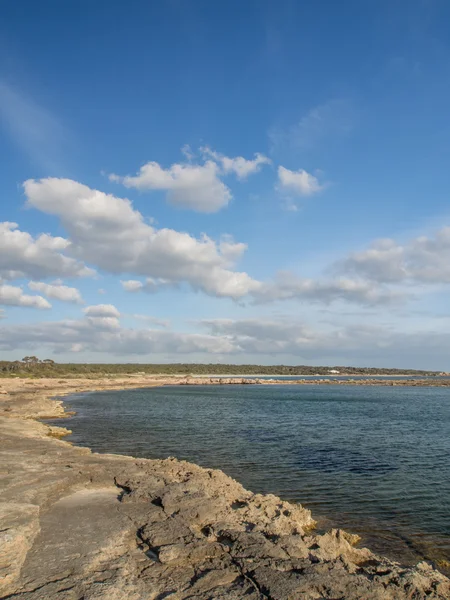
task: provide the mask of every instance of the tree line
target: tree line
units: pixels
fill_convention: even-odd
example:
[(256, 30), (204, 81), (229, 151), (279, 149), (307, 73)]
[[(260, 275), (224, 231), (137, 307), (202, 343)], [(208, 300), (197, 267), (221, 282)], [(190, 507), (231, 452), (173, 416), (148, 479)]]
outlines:
[(5, 376), (52, 377), (73, 376), (130, 375), (179, 375), (183, 376), (196, 375), (247, 375), (284, 376), (327, 376), (331, 374), (341, 374), (370, 376), (375, 374), (392, 375), (439, 375), (439, 372), (422, 370), (385, 368), (340, 366), (276, 365), (260, 365), (248, 364), (244, 365), (211, 363), (207, 364), (196, 363), (146, 364), (133, 363), (123, 364), (114, 363), (108, 364), (57, 363), (53, 360), (47, 358), (42, 360), (35, 356), (26, 356), (20, 361), (0, 361), (0, 375)]

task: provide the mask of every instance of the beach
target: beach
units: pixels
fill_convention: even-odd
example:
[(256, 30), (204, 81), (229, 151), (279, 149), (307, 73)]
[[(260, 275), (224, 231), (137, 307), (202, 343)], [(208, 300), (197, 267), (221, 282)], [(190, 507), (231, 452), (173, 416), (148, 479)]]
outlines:
[[(171, 458), (164, 460), (138, 459), (126, 456), (91, 453), (90, 449), (73, 446), (64, 440), (67, 430), (37, 420), (67, 416), (62, 397), (87, 391), (187, 384), (201, 385), (244, 383), (238, 379), (167, 377), (131, 377), (92, 379), (34, 379), (6, 378), (0, 380), (0, 446), (2, 479), (0, 565), (0, 598), (80, 600), (190, 598), (309, 599), (450, 598), (450, 581), (427, 562), (408, 568), (356, 546), (357, 536), (335, 529), (321, 535), (314, 531), (314, 515), (298, 504), (290, 504), (273, 495), (254, 494), (223, 473)], [(409, 385), (448, 385), (446, 380), (412, 380)], [(387, 381), (365, 380), (365, 385), (408, 385), (406, 381)], [(257, 384), (281, 383), (275, 380), (251, 380)]]

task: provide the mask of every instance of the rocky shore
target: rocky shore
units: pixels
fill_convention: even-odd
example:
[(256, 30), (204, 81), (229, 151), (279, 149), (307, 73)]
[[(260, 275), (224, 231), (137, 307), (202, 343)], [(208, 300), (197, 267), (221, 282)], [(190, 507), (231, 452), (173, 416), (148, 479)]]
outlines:
[(170, 383), (174, 385), (337, 385), (370, 386), (398, 386), (421, 387), (429, 386), (436, 387), (450, 387), (450, 378), (442, 378), (438, 377), (426, 379), (387, 379), (380, 376), (379, 378), (339, 379), (334, 378), (294, 379), (270, 379), (235, 377), (188, 377), (182, 378), (174, 377), (170, 379)]
[[(311, 600), (413, 600), (450, 598), (450, 581), (426, 562), (409, 569), (357, 546), (357, 537), (337, 529), (318, 535), (310, 511), (270, 495), (253, 494), (221, 471), (206, 469), (177, 459), (147, 460), (115, 455), (99, 455), (60, 440), (68, 430), (44, 424), (35, 419), (67, 416), (60, 398), (64, 395), (82, 391), (183, 383), (187, 378), (122, 378), (51, 380), (1, 379), (0, 389), (0, 597), (33, 600), (182, 600), (186, 599)], [(188, 384), (212, 384), (216, 379), (188, 378)]]

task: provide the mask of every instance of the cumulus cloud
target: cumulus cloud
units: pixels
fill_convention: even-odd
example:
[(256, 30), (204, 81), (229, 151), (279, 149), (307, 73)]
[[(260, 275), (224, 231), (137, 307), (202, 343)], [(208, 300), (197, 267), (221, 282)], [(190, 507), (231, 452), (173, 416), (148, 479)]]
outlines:
[[(246, 244), (236, 242), (228, 235), (215, 241), (205, 235), (196, 238), (186, 233), (166, 228), (157, 228), (147, 222), (128, 200), (102, 192), (68, 179), (47, 178), (25, 182), (24, 187), (28, 205), (58, 217), (69, 234), (67, 239), (43, 235), (35, 239), (10, 224), (3, 224), (3, 247), (8, 249), (5, 255), (0, 252), (0, 265), (5, 278), (23, 277), (25, 273), (42, 276), (65, 272), (74, 275), (92, 274), (92, 270), (84, 265), (91, 264), (108, 273), (124, 276), (122, 286), (128, 292), (154, 292), (187, 284), (193, 289), (217, 297), (226, 297), (236, 300), (247, 298), (257, 303), (291, 300), (329, 303), (336, 301), (344, 301), (365, 306), (387, 305), (412, 297), (406, 285), (410, 283), (423, 284), (450, 283), (450, 227), (444, 228), (431, 237), (420, 236), (402, 245), (388, 239), (376, 242), (366, 250), (350, 255), (331, 266), (332, 276), (310, 279), (283, 272), (267, 282), (257, 281), (245, 272), (235, 270), (235, 265), (247, 249)], [(45, 293), (50, 290), (39, 283), (35, 290)]]
[(222, 172), (226, 174), (233, 173), (240, 179), (245, 179), (251, 174), (259, 172), (264, 164), (271, 164), (272, 161), (267, 157), (260, 153), (255, 153), (254, 158), (252, 159), (246, 159), (242, 156), (231, 158), (212, 150), (208, 147), (203, 147), (199, 149), (205, 157), (206, 156), (212, 159), (221, 166)]
[(58, 353), (65, 352), (104, 352), (114, 355), (141, 355), (157, 353), (186, 354), (199, 352), (208, 354), (215, 353), (221, 354), (230, 352), (233, 348), (229, 341), (223, 337), (197, 333), (180, 333), (167, 330), (148, 328), (138, 330), (121, 327), (117, 318), (108, 315), (114, 314), (114, 307), (109, 306), (107, 311), (98, 307), (87, 307), (84, 318), (76, 320), (66, 320), (54, 322), (44, 322), (28, 325), (12, 325), (1, 329), (0, 338), (0, 349), (10, 351), (18, 348), (27, 349), (48, 349)]
[(56, 237), (46, 234), (41, 234), (35, 238), (27, 232), (19, 231), (17, 223), (3, 222), (0, 225), (0, 276), (6, 279), (16, 279), (27, 277), (34, 279), (40, 279), (48, 277), (81, 277), (90, 276), (95, 272), (74, 258), (66, 255), (70, 248), (70, 241), (61, 237)]
[(389, 238), (375, 241), (368, 249), (351, 254), (343, 260), (335, 263), (335, 269), (379, 283), (397, 283), (406, 282), (424, 284), (450, 284), (450, 227), (443, 227), (430, 237), (422, 236), (414, 238), (402, 245)]
[(109, 177), (111, 181), (121, 183), (127, 187), (142, 190), (160, 190), (166, 192), (168, 202), (175, 206), (205, 213), (213, 213), (228, 205), (232, 197), (231, 189), (220, 179), (224, 175), (233, 173), (240, 179), (244, 179), (250, 175), (259, 171), (262, 165), (271, 163), (270, 159), (258, 152), (253, 159), (246, 159), (240, 156), (232, 158), (225, 156), (206, 147), (200, 149), (202, 156), (206, 159), (204, 163), (198, 164), (193, 164), (194, 155), (188, 145), (181, 150), (189, 162), (185, 163), (174, 163), (168, 168), (164, 168), (157, 162), (151, 161), (143, 165), (136, 175), (123, 177), (112, 173)]
[(59, 280), (49, 284), (42, 282), (30, 281), (27, 286), (33, 291), (40, 292), (46, 296), (52, 298), (65, 302), (78, 304), (82, 304), (83, 300), (80, 291), (76, 288), (64, 285)]
[(132, 292), (136, 292), (141, 291), (144, 289), (145, 285), (144, 283), (138, 280), (123, 280), (122, 279), (121, 284), (125, 291)]
[(244, 254), (247, 249), (247, 244), (243, 243), (239, 243), (235, 242), (232, 236), (228, 235), (222, 235), (219, 244), (219, 248), (221, 256), (229, 263), (232, 264), (237, 260)]
[(298, 322), (279, 319), (272, 320), (264, 319), (243, 319), (239, 320), (227, 319), (202, 320), (200, 324), (207, 328), (211, 334), (218, 336), (225, 336), (231, 341), (236, 351), (252, 354), (267, 354), (290, 353), (294, 350), (298, 353), (303, 348), (309, 345), (318, 343), (320, 335), (303, 324)]
[(383, 239), (375, 241), (365, 250), (352, 253), (343, 259), (335, 262), (329, 269), (334, 275), (330, 278), (307, 279), (298, 277), (292, 273), (282, 272), (273, 281), (262, 284), (251, 293), (257, 303), (280, 300), (298, 299), (328, 303), (337, 300), (342, 300), (362, 305), (389, 305), (413, 298), (410, 286), (414, 285), (419, 286), (424, 290), (433, 286), (450, 284), (450, 227), (443, 227), (432, 235), (416, 237), (400, 244), (391, 239)]
[(265, 283), (252, 293), (257, 303), (264, 303), (279, 300), (306, 300), (314, 302), (321, 302), (327, 304), (339, 300), (364, 305), (392, 304), (405, 299), (405, 294), (398, 290), (390, 290), (386, 286), (382, 286), (360, 279), (354, 279), (341, 277), (334, 279), (315, 279), (301, 278), (289, 272), (280, 272), (273, 282)]
[(232, 197), (231, 191), (220, 179), (219, 167), (214, 161), (208, 161), (203, 165), (183, 164), (173, 164), (166, 170), (156, 162), (149, 162), (142, 166), (136, 176), (130, 176), (120, 177), (112, 174), (109, 179), (121, 183), (127, 187), (132, 187), (141, 190), (162, 190), (167, 192), (167, 199), (169, 203), (175, 206), (194, 210), (198, 212), (211, 213), (216, 212), (228, 204)]
[(118, 318), (120, 317), (120, 313), (117, 308), (113, 305), (109, 304), (101, 304), (97, 305), (87, 306), (84, 310), (85, 315), (92, 317), (109, 317)]
[(297, 171), (293, 171), (279, 165), (278, 170), (278, 188), (300, 196), (307, 196), (312, 195), (321, 191), (324, 189), (324, 185), (320, 184), (317, 178), (305, 170), (301, 169)]
[(246, 244), (236, 242), (229, 236), (224, 236), (217, 242), (204, 235), (200, 239), (169, 229), (158, 229), (146, 223), (142, 215), (132, 207), (131, 202), (93, 189), (71, 180), (49, 178), (37, 181), (29, 180), (24, 185), (29, 204), (45, 212), (59, 216), (70, 235), (70, 251), (80, 260), (90, 263), (109, 273), (124, 274), (132, 273), (145, 279), (130, 278), (122, 280), (122, 287), (129, 292), (154, 292), (186, 282), (194, 289), (219, 297), (228, 297), (236, 300), (248, 297), (257, 302), (269, 302), (279, 300), (296, 299), (327, 303), (338, 300), (368, 305), (388, 303), (401, 299), (401, 294), (397, 291), (388, 289), (360, 276), (354, 277), (344, 276), (333, 279), (304, 279), (288, 273), (280, 273), (274, 281), (263, 283), (252, 278), (246, 272), (233, 271), (233, 266), (246, 250)]
[(110, 304), (101, 304), (85, 307), (84, 312), (86, 321), (82, 324), (88, 323), (94, 330), (103, 331), (118, 331), (120, 327), (119, 317), (120, 319), (120, 313), (116, 307)]
[(122, 280), (121, 284), (125, 291), (132, 292), (139, 292), (141, 291), (149, 293), (155, 293), (165, 288), (172, 288), (177, 287), (177, 284), (162, 278), (154, 278), (148, 277), (144, 282), (137, 280)]
[(51, 304), (46, 299), (41, 296), (28, 295), (24, 293), (22, 288), (20, 287), (0, 283), (0, 305), (4, 305), (25, 307), (41, 309), (51, 309)]
[(72, 180), (53, 178), (25, 181), (24, 188), (29, 205), (46, 213), (58, 216), (69, 234), (71, 241), (71, 252), (79, 259), (95, 265), (109, 273), (120, 274), (130, 273), (156, 279), (162, 279), (173, 284), (186, 282), (194, 289), (219, 297), (241, 298), (261, 285), (246, 273), (232, 270), (234, 259), (242, 254), (246, 247), (227, 238), (218, 243), (205, 235), (197, 239), (188, 234), (165, 228), (157, 229), (146, 223), (141, 213), (133, 209), (130, 201), (96, 190)]
[(385, 327), (356, 324), (350, 326), (312, 327), (293, 318), (214, 319), (201, 321), (199, 325), (204, 332), (186, 333), (151, 327), (140, 329), (131, 329), (116, 324), (112, 326), (104, 321), (115, 317), (85, 315), (80, 319), (22, 325), (6, 325), (0, 329), (0, 349), (5, 351), (22, 350), (65, 352), (96, 352), (107, 353), (112, 356), (162, 355), (169, 356), (171, 360), (179, 360), (182, 355), (205, 354), (205, 360), (214, 354), (224, 356), (231, 362), (251, 359), (272, 362), (283, 357), (289, 357), (297, 362), (367, 365), (444, 369), (449, 360), (450, 332), (440, 329), (412, 333)]
[(450, 359), (450, 332), (441, 329), (412, 332), (385, 327), (356, 324), (342, 327), (313, 328), (293, 319), (258, 319), (216, 319), (200, 321), (205, 329), (213, 335), (224, 336), (242, 353), (254, 356), (262, 355), (267, 356), (285, 355), (308, 361), (325, 364), (349, 364), (367, 366), (440, 369), (445, 369)]

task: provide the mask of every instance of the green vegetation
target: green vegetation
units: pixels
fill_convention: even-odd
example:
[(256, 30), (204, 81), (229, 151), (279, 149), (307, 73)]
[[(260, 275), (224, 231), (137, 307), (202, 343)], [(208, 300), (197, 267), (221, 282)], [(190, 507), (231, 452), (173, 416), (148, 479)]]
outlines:
[(93, 364), (57, 363), (49, 359), (41, 360), (34, 356), (28, 356), (19, 361), (0, 361), (0, 377), (20, 376), (25, 377), (86, 377), (132, 375), (254, 375), (277, 376), (304, 376), (319, 375), (324, 376), (337, 373), (342, 374), (371, 376), (375, 374), (392, 375), (439, 375), (438, 371), (412, 370), (385, 368), (368, 368), (340, 366), (331, 367), (309, 366), (300, 365), (296, 366), (274, 365), (270, 366), (256, 365), (210, 364), (188, 364), (184, 363), (164, 364)]

